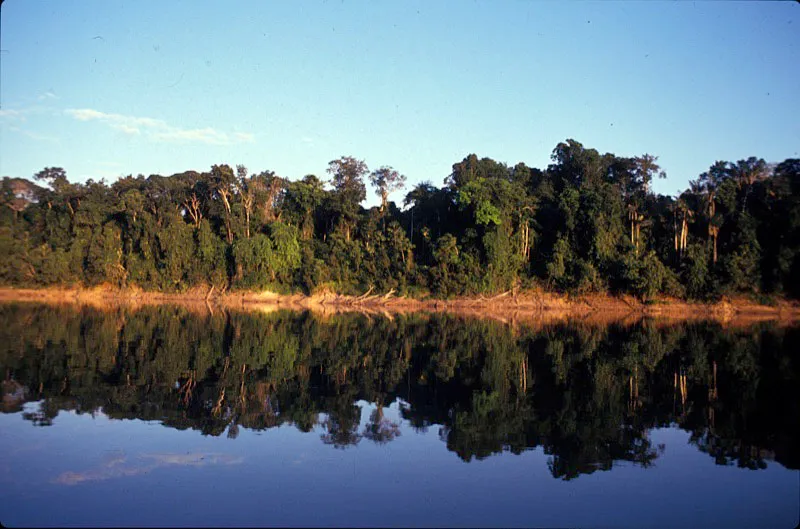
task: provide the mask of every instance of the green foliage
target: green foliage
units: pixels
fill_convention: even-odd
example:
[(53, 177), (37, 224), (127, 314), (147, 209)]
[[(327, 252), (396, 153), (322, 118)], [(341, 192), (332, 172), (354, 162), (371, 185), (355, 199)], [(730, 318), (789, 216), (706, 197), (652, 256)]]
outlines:
[(318, 286), (330, 280), (328, 273), (329, 270), (324, 261), (315, 255), (315, 247), (320, 245), (315, 241), (303, 242), (300, 249), (301, 257), (301, 265), (297, 272), (297, 277), (296, 281), (305, 292), (307, 294), (312, 294)]
[[(330, 186), (312, 174), (294, 182), (268, 171), (251, 174), (242, 166), (215, 164), (207, 172), (188, 171), (171, 176), (126, 176), (109, 186), (102, 182), (70, 183), (63, 168), (46, 168), (33, 177), (45, 187), (21, 178), (3, 178), (0, 190), (0, 282), (6, 285), (106, 284), (170, 291), (199, 287), (314, 291), (320, 287), (357, 295), (372, 287), (377, 292), (428, 293), (444, 296), (490, 293), (539, 284), (574, 293), (613, 291), (653, 299), (663, 294), (704, 300), (728, 292), (800, 297), (800, 239), (799, 160), (791, 159), (772, 166), (756, 156), (734, 162), (717, 161), (677, 198), (652, 194), (652, 179), (664, 176), (654, 155), (623, 157), (596, 151), (570, 138), (553, 149), (552, 162), (544, 171), (519, 163), (513, 166), (471, 154), (455, 164), (442, 189), (423, 181), (406, 194), (403, 211), (387, 198), (402, 186), (406, 178), (388, 165), (370, 173), (365, 161), (347, 156), (329, 162)], [(381, 198), (380, 208), (363, 209), (367, 175)]]
[(272, 271), (273, 275), (273, 279), (285, 284), (290, 282), (301, 263), (300, 245), (298, 240), (299, 234), (297, 228), (278, 222), (269, 225), (270, 238), (272, 242), (272, 250), (269, 254), (269, 260), (268, 265)]
[(709, 267), (710, 258), (707, 245), (695, 243), (689, 246), (682, 262), (680, 275), (682, 284), (685, 286), (687, 296), (691, 299), (699, 300), (704, 299), (708, 295), (711, 283), (711, 279)]
[(93, 237), (86, 262), (88, 276), (98, 278), (102, 281), (118, 286), (124, 284), (127, 273), (122, 265), (122, 253), (121, 230), (109, 223), (104, 225)]
[(575, 289), (577, 293), (581, 294), (595, 292), (601, 292), (605, 290), (606, 285), (602, 278), (600, 273), (591, 262), (581, 259), (576, 264), (576, 282)]
[(570, 247), (568, 241), (560, 237), (554, 246), (552, 256), (547, 265), (547, 272), (548, 278), (558, 286), (563, 288), (569, 285), (568, 268), (571, 264), (572, 258)]
[(672, 274), (658, 258), (655, 252), (651, 251), (641, 257), (630, 251), (625, 255), (622, 262), (622, 277), (628, 286), (628, 290), (645, 300), (651, 299), (661, 292), (666, 290), (665, 285), (675, 284)]
[(457, 264), (459, 260), (459, 252), (456, 239), (453, 235), (448, 233), (439, 238), (436, 242), (434, 254), (437, 263), (444, 269)]
[(329, 235), (326, 248), (322, 250), (326, 257), (326, 263), (330, 271), (330, 278), (336, 285), (341, 292), (348, 294), (362, 293), (359, 288), (362, 265), (364, 260), (364, 246), (355, 240), (350, 240), (342, 233), (338, 231)]
[(225, 246), (222, 240), (214, 236), (209, 223), (206, 219), (203, 219), (195, 233), (197, 266), (193, 269), (197, 282), (207, 282), (211, 285), (221, 289), (227, 281), (227, 266), (225, 250)]
[(488, 190), (485, 179), (479, 179), (470, 181), (458, 194), (458, 202), (463, 207), (474, 206), (474, 216), (476, 224), (480, 226), (497, 225), (502, 224), (501, 214), (501, 210), (493, 204), (489, 195), (490, 190)]
[(517, 278), (521, 264), (521, 256), (516, 252), (511, 239), (506, 231), (502, 229), (493, 229), (487, 231), (483, 238), (483, 244), (486, 254), (486, 269), (484, 280), (483, 289), (488, 292), (493, 292), (505, 290), (511, 287)]
[(240, 239), (234, 242), (232, 252), (236, 271), (235, 282), (236, 286), (258, 290), (265, 290), (276, 279), (276, 270), (271, 266), (275, 260), (273, 256), (273, 243), (267, 235), (257, 234), (249, 239)]
[(194, 262), (194, 242), (192, 228), (187, 224), (177, 220), (168, 223), (166, 227), (156, 233), (156, 238), (158, 253), (157, 261), (161, 280), (161, 289), (184, 291), (189, 286), (186, 281), (188, 277), (188, 273)]

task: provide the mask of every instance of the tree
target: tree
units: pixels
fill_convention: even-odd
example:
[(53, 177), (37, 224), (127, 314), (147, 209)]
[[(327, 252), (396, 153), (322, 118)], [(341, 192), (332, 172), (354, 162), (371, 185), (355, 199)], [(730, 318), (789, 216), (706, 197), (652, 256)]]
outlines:
[(237, 177), (243, 211), (245, 215), (244, 226), (245, 237), (250, 239), (250, 220), (256, 198), (256, 194), (259, 186), (252, 179), (248, 179), (248, 171), (246, 167), (241, 164), (237, 166)]
[(465, 186), (475, 179), (479, 178), (490, 179), (507, 179), (509, 175), (509, 170), (505, 164), (499, 163), (489, 158), (483, 158), (479, 160), (475, 154), (470, 154), (459, 163), (452, 165), (452, 173), (445, 179), (445, 184), (452, 189), (457, 191)]
[(646, 153), (642, 155), (634, 158), (635, 173), (638, 182), (640, 182), (646, 195), (650, 193), (650, 186), (654, 176), (663, 179), (667, 176), (665, 172), (661, 170), (660, 166), (656, 163), (658, 157)]
[(315, 215), (322, 204), (326, 193), (322, 182), (314, 175), (306, 175), (302, 180), (288, 183), (283, 205), (287, 215), (287, 222), (299, 227), (302, 240), (306, 241), (313, 238), (315, 231)]
[(453, 198), (452, 191), (447, 188), (439, 190), (428, 181), (424, 181), (415, 186), (405, 197), (404, 204), (411, 207), (407, 210), (409, 233), (409, 237), (414, 244), (418, 252), (422, 250), (422, 259), (430, 264), (432, 257), (432, 249), (431, 242), (447, 232), (455, 230), (455, 226), (451, 226), (454, 214), (457, 210)]
[(232, 205), (233, 197), (236, 187), (236, 177), (231, 167), (224, 164), (222, 165), (214, 165), (211, 169), (211, 180), (212, 198), (221, 201), (223, 208), (225, 231), (228, 244), (232, 244), (234, 239), (234, 235), (232, 223)]
[(718, 240), (721, 227), (722, 227), (724, 216), (717, 212), (717, 195), (719, 187), (728, 179), (731, 177), (731, 171), (728, 162), (720, 161), (716, 161), (707, 172), (702, 173), (696, 181), (690, 182), (690, 186), (694, 193), (702, 195), (704, 204), (702, 211), (704, 217), (707, 225), (707, 238), (712, 247), (712, 261), (715, 266), (718, 259)]
[(19, 214), (25, 210), (29, 205), (37, 203), (45, 190), (35, 184), (24, 179), (3, 177), (0, 183), (0, 206), (4, 206), (10, 209), (13, 213), (15, 221)]
[(383, 412), (383, 405), (380, 401), (376, 403), (376, 409), (370, 415), (369, 423), (364, 427), (363, 437), (381, 445), (386, 444), (401, 435), (400, 429), (398, 424), (386, 418)]
[(758, 241), (757, 234), (757, 220), (747, 213), (739, 212), (732, 223), (733, 231), (722, 266), (729, 286), (735, 291), (759, 290), (760, 283), (759, 262), (761, 255), (761, 246)]
[(562, 189), (566, 186), (578, 187), (599, 185), (606, 177), (609, 170), (609, 166), (613, 160), (613, 155), (601, 155), (596, 149), (587, 149), (580, 143), (569, 138), (556, 146), (551, 155), (551, 159), (554, 163), (549, 166), (547, 171), (555, 183), (558, 190)]
[(381, 204), (380, 211), (384, 213), (388, 202), (388, 197), (392, 192), (400, 190), (404, 187), (406, 179), (405, 175), (400, 174), (396, 170), (389, 166), (384, 166), (370, 173), (369, 179), (372, 185), (376, 188), (376, 192), (381, 199)]
[(54, 192), (59, 193), (65, 193), (68, 189), (70, 184), (67, 178), (66, 172), (63, 168), (57, 167), (47, 167), (34, 175), (34, 179), (44, 182), (49, 185)]
[(280, 220), (282, 211), (282, 202), (287, 185), (285, 179), (277, 175), (272, 171), (263, 171), (257, 175), (252, 176), (248, 184), (254, 190), (255, 196), (255, 204), (261, 211), (261, 223), (266, 224)]
[(369, 170), (365, 162), (346, 155), (345, 157), (330, 162), (327, 171), (332, 177), (335, 198), (333, 206), (335, 211), (338, 215), (338, 225), (348, 242), (351, 237), (351, 233), (355, 225), (361, 202), (366, 198), (366, 188), (364, 182), (364, 176), (368, 174)]
[[(800, 296), (800, 209), (797, 159), (770, 165), (756, 156), (734, 162), (717, 161), (676, 198), (653, 192), (652, 179), (665, 176), (654, 154), (626, 157), (600, 152), (569, 138), (554, 147), (548, 167), (542, 171), (520, 162), (512, 165), (471, 154), (454, 164), (442, 188), (423, 181), (405, 194), (403, 211), (391, 200), (391, 193), (401, 188), (405, 178), (389, 165), (369, 173), (366, 162), (347, 155), (327, 164), (332, 187), (311, 174), (296, 182), (267, 171), (250, 173), (244, 166), (213, 165), (207, 172), (187, 171), (169, 176), (126, 176), (110, 185), (105, 182), (70, 183), (63, 168), (47, 167), (35, 175), (44, 188), (20, 178), (4, 178), (0, 190), (0, 281), (7, 285), (97, 284), (103, 281), (149, 289), (173, 290), (194, 287), (272, 288), (282, 292), (328, 287), (338, 293), (361, 294), (371, 287), (394, 293), (444, 296), (489, 293), (544, 284), (573, 293), (607, 290), (647, 297), (668, 293), (702, 299), (729, 291)], [(367, 176), (381, 198), (381, 207), (363, 209)]]
[(44, 196), (49, 208), (52, 207), (52, 196), (56, 196), (60, 197), (69, 212), (70, 216), (74, 218), (75, 212), (75, 208), (79, 206), (80, 202), (80, 186), (69, 183), (66, 172), (63, 168), (57, 167), (47, 167), (33, 176), (35, 180), (42, 181), (50, 186), (52, 193)]
[(762, 180), (769, 175), (769, 169), (766, 163), (762, 158), (750, 157), (744, 160), (740, 160), (735, 163), (730, 165), (730, 174), (736, 181), (740, 188), (745, 190), (742, 202), (742, 210), (745, 210), (747, 206), (747, 200), (752, 190), (753, 184), (757, 181)]

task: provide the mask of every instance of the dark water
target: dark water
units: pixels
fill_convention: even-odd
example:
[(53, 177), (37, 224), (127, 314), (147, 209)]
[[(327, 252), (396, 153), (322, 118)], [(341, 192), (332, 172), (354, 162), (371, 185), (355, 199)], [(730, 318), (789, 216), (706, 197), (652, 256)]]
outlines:
[(526, 325), (443, 316), (317, 316), (287, 312), (204, 314), (175, 306), (113, 311), (0, 304), (0, 360), (3, 400), (0, 424), (0, 521), (5, 525), (155, 525), (749, 527), (795, 527), (800, 509), (800, 328), (771, 324), (731, 327), (708, 322), (669, 327), (648, 322), (602, 327), (576, 324)]

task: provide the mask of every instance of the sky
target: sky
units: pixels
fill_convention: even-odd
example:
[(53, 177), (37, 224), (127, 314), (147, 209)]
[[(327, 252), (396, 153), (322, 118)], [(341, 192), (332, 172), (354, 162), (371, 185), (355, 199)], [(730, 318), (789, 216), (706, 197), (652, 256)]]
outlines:
[[(46, 166), (63, 166), (72, 182), (209, 169), (214, 163), (245, 164), (253, 173), (268, 169), (293, 180), (312, 173), (324, 178), (328, 162), (345, 155), (365, 160), (371, 169), (389, 164), (408, 177), (407, 189), (424, 180), (440, 187), (452, 166), (469, 154), (545, 169), (555, 146), (569, 137), (599, 151), (625, 156), (653, 153), (668, 177), (653, 184), (656, 193), (677, 194), (716, 160), (736, 160), (756, 155), (774, 163), (800, 154), (800, 4), (793, 2), (691, 2), (381, 1), (270, 2), (266, 1), (99, 1), (5, 0), (0, 9), (0, 175), (28, 178)], [(367, 206), (379, 202), (371, 191)]]

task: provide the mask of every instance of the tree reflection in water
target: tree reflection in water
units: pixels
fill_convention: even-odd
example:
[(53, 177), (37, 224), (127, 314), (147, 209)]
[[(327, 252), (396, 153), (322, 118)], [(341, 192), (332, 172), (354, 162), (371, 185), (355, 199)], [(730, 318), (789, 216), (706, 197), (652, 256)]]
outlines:
[[(573, 323), (539, 325), (509, 324), (442, 314), (412, 314), (379, 319), (351, 313), (322, 318), (309, 313), (196, 312), (180, 305), (111, 310), (5, 303), (0, 306), (0, 360), (4, 413), (20, 413), (25, 402), (37, 402), (36, 407), (27, 406), (22, 416), (36, 426), (49, 426), (61, 410), (155, 421), (172, 428), (198, 430), (205, 435), (237, 437), (241, 429), (262, 430), (289, 423), (305, 433), (317, 429), (323, 442), (344, 449), (365, 439), (383, 445), (399, 437), (403, 423), (420, 432), (435, 424), (446, 447), (465, 461), (541, 447), (548, 455), (551, 475), (566, 480), (626, 461), (645, 467), (654, 464), (664, 447), (651, 444), (650, 429), (675, 424), (691, 433), (691, 442), (720, 464), (760, 469), (773, 459), (790, 468), (799, 469), (800, 368), (794, 351), (800, 350), (800, 328), (770, 322), (736, 327), (705, 321), (669, 326), (650, 321), (602, 326)], [(403, 400), (399, 422), (387, 418), (383, 409), (398, 398)], [(357, 400), (376, 403), (363, 427)]]

